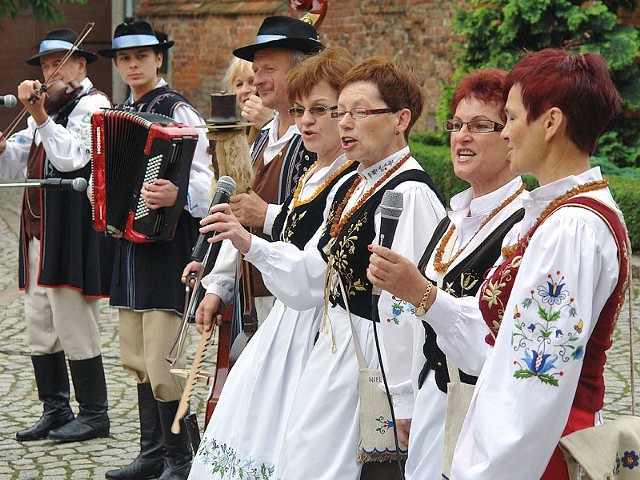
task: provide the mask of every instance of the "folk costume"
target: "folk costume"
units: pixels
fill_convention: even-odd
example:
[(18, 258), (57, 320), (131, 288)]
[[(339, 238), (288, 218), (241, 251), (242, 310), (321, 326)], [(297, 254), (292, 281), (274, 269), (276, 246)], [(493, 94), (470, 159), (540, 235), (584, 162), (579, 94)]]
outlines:
[[(274, 471), (289, 410), (297, 385), (317, 335), (322, 311), (321, 306), (299, 312), (277, 299), (274, 306), (263, 324), (243, 351), (230, 373), (192, 466), (190, 479), (220, 479), (275, 478)], [(356, 165), (341, 155), (332, 165), (318, 169), (314, 168), (304, 176), (294, 194), (285, 203), (275, 222), (274, 237), (301, 250), (316, 248), (320, 230), (338, 187), (353, 174)], [(246, 259), (269, 256), (271, 251), (279, 249), (281, 242), (269, 242), (254, 236)]]
[[(299, 131), (295, 124), (290, 126), (284, 135), (278, 138), (279, 115), (276, 113), (275, 117), (262, 128), (251, 149), (252, 162), (255, 175), (252, 188), (263, 200), (269, 204), (262, 232), (251, 231), (265, 240), (272, 238), (273, 223), (281, 208), (282, 202), (293, 194), (296, 186), (302, 176), (316, 159), (315, 153), (307, 151), (304, 147)], [(208, 294), (216, 294), (225, 304), (229, 304), (240, 296), (235, 287), (239, 260), (238, 253), (230, 242), (224, 240), (212, 272), (201, 281)], [(265, 287), (261, 273), (258, 269), (251, 269), (254, 288), (253, 294), (259, 323), (263, 323), (274, 303), (274, 299), (268, 288)]]
[[(522, 201), (524, 185), (519, 177), (494, 191), (474, 199), (472, 190), (468, 189), (451, 198), (452, 211), (439, 224), (419, 264), (419, 268), (427, 278), (436, 283), (441, 276), (442, 287), (437, 296), (449, 296), (453, 299), (467, 296), (474, 298), (483, 281), (483, 277), (499, 258), (504, 237), (523, 216)], [(417, 354), (414, 364), (414, 379), (418, 379), (418, 385), (414, 387), (416, 398), (411, 427), (411, 438), (405, 472), (405, 479), (416, 479), (439, 478), (441, 472), (447, 385), (449, 379), (446, 357), (438, 345), (440, 339), (428, 322), (416, 322), (416, 339), (423, 341), (423, 345), (417, 345), (415, 350)], [(461, 382), (475, 384), (476, 377), (460, 370)]]
[[(263, 271), (266, 284), (286, 305), (301, 310), (325, 304), (325, 275), (328, 265), (321, 253), (329, 243), (332, 222), (346, 222), (331, 243), (337, 249), (332, 256), (347, 255), (346, 267), (354, 269), (351, 277), (346, 270), (339, 270), (350, 299), (352, 320), (368, 366), (378, 366), (371, 319), (371, 284), (366, 280), (365, 269), (368, 264), (368, 244), (377, 242), (380, 218), (379, 207), (384, 190), (391, 189), (404, 193), (404, 208), (398, 224), (393, 249), (417, 261), (426, 246), (425, 238), (429, 236), (445, 212), (440, 200), (428, 183), (429, 179), (416, 160), (411, 157), (407, 147), (368, 168), (358, 167), (358, 184), (349, 192), (354, 182), (345, 183), (337, 193), (317, 249), (296, 250), (290, 247), (276, 250), (263, 258), (247, 257)], [(328, 306), (318, 339), (299, 382), (287, 421), (281, 452), (276, 467), (276, 477), (284, 480), (303, 478), (326, 479), (359, 479), (361, 466), (356, 463), (356, 448), (359, 436), (358, 407), (358, 364), (353, 346), (353, 337), (348, 315), (333, 292), (327, 292), (333, 303)], [(413, 398), (410, 371), (413, 329), (409, 312), (398, 312), (391, 297), (383, 292), (379, 302), (380, 325), (379, 329), (386, 371), (398, 418), (410, 418)], [(345, 215), (337, 217), (336, 211), (343, 201)], [(407, 345), (407, 348), (385, 348), (385, 345)], [(358, 230), (357, 241), (350, 235)], [(348, 214), (357, 203), (356, 213)]]
[[(169, 372), (171, 366), (165, 359), (180, 324), (184, 306), (184, 286), (180, 280), (182, 270), (189, 261), (191, 252), (198, 235), (199, 219), (207, 214), (210, 199), (209, 190), (213, 175), (209, 167), (211, 159), (207, 151), (208, 141), (203, 129), (198, 129), (198, 139), (190, 171), (187, 201), (177, 223), (174, 238), (166, 242), (133, 243), (123, 238), (118, 240), (111, 292), (111, 305), (119, 309), (119, 332), (123, 368), (136, 379), (141, 432), (139, 456), (129, 465), (106, 473), (106, 479), (130, 479), (157, 476), (163, 480), (187, 477), (192, 455), (185, 428), (176, 436), (170, 430), (184, 386), (183, 380)], [(136, 100), (132, 96), (118, 108), (134, 111), (156, 113), (171, 117), (180, 123), (191, 126), (203, 125), (205, 121), (183, 96), (168, 86), (164, 79), (158, 78), (155, 88)], [(99, 54), (113, 59), (118, 51), (148, 47), (163, 51), (174, 45), (173, 41), (159, 41), (148, 22), (123, 23), (116, 28), (111, 49), (101, 50)], [(184, 357), (177, 361), (176, 367), (184, 366)]]
[(628, 241), (621, 214), (597, 167), (579, 175), (566, 177), (534, 190), (524, 202), (525, 218), (517, 229), (519, 241), (503, 250), (505, 261), (494, 271), (481, 288), (480, 310), (491, 332), (486, 338), (488, 352), (454, 455), (451, 478), (470, 480), (483, 478), (546, 479), (568, 478), (567, 467), (557, 446), (561, 436), (599, 423), (604, 397), (603, 368), (617, 314), (622, 304), (627, 281)]
[[(101, 344), (98, 326), (99, 314), (98, 298), (108, 296), (112, 253), (108, 240), (100, 237), (92, 228), (91, 207), (85, 192), (27, 188), (24, 193), (20, 226), (19, 285), (25, 292), (25, 315), (27, 334), (39, 397), (44, 406), (44, 414), (33, 427), (18, 432), (16, 436), (19, 441), (36, 440), (49, 437), (61, 441), (75, 441), (108, 436), (109, 428), (107, 393), (101, 354)], [(106, 95), (96, 90), (89, 78), (83, 78), (77, 94), (38, 126), (32, 116), (27, 119), (27, 128), (11, 136), (6, 143), (6, 148), (0, 156), (0, 176), (8, 179), (89, 178), (91, 153), (91, 113), (112, 104)], [(39, 67), (42, 56), (71, 50), (78, 35), (71, 29), (59, 29), (48, 32), (37, 53), (26, 62)], [(69, 405), (70, 391), (66, 362), (67, 357), (80, 412), (76, 420)], [(78, 49), (78, 53), (90, 63), (96, 59), (95, 54)]]

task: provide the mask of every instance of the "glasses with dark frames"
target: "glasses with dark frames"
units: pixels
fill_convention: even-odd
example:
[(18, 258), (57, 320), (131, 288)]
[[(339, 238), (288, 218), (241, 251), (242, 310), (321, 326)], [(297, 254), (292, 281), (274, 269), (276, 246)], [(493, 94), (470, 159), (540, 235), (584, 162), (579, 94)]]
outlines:
[(387, 113), (391, 113), (394, 111), (392, 109), (388, 108), (368, 109), (364, 108), (355, 108), (351, 110), (342, 110), (332, 109), (331, 114), (331, 118), (335, 120), (341, 120), (348, 112), (353, 119), (361, 119), (371, 115), (382, 114)]
[(470, 133), (487, 133), (498, 132), (504, 129), (505, 126), (499, 123), (488, 120), (475, 120), (468, 122), (464, 122), (454, 119), (445, 120), (444, 127), (445, 131), (450, 132), (459, 132), (465, 124)]
[(288, 110), (289, 115), (295, 118), (302, 117), (307, 110), (313, 117), (320, 117), (325, 115), (331, 110), (337, 107), (328, 107), (319, 105), (317, 106), (313, 106), (308, 109), (304, 109), (303, 107), (293, 107)]

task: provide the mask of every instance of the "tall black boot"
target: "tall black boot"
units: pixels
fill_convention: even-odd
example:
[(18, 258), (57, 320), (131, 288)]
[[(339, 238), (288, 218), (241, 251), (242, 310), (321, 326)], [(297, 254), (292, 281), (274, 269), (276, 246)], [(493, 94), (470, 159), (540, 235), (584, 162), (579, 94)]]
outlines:
[(69, 405), (70, 389), (64, 351), (52, 354), (32, 356), (31, 359), (33, 364), (39, 399), (43, 402), (44, 411), (39, 420), (32, 427), (16, 432), (17, 441), (26, 441), (37, 440), (46, 438), (51, 430), (62, 426), (72, 421), (75, 417)]
[(185, 426), (181, 425), (180, 433), (176, 435), (171, 432), (171, 428), (179, 403), (178, 401), (166, 402), (157, 401), (159, 410), (162, 430), (162, 436), (166, 454), (164, 460), (164, 470), (158, 480), (186, 480), (189, 474), (192, 458), (192, 454)]
[(60, 442), (73, 442), (109, 436), (110, 424), (107, 412), (108, 406), (106, 384), (101, 355), (90, 359), (75, 361), (69, 361), (70, 370), (75, 392), (75, 396), (79, 406), (78, 416), (70, 423), (49, 432), (49, 438)]
[(163, 470), (163, 465), (165, 454), (165, 449), (162, 443), (162, 432), (157, 404), (149, 383), (137, 383), (140, 427), (140, 453), (132, 463), (120, 469), (107, 471), (105, 475), (107, 479), (118, 480), (144, 480), (160, 476)]

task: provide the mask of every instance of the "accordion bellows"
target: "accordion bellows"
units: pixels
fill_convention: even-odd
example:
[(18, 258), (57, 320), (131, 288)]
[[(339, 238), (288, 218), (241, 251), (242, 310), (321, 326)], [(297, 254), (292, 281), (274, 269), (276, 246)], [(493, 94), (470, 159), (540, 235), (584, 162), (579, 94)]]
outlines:
[[(172, 118), (158, 114), (107, 109), (92, 114), (93, 182), (93, 222), (95, 230), (126, 239), (132, 242), (139, 243), (170, 240), (174, 234), (178, 219), (186, 203), (191, 165), (198, 137), (194, 128), (175, 122)], [(154, 183), (157, 178), (168, 179), (178, 186), (178, 196), (174, 206), (150, 210), (140, 195), (143, 182)]]

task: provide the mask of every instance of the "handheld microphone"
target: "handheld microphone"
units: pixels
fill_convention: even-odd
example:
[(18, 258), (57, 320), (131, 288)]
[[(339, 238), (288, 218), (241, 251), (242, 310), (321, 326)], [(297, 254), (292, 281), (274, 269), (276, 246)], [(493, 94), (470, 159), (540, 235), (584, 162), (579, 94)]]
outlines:
[[(218, 179), (216, 192), (210, 206), (210, 209), (216, 205), (229, 202), (230, 196), (235, 193), (236, 185), (235, 181), (230, 176), (223, 176)], [(216, 234), (218, 232), (210, 232), (205, 234), (200, 234), (192, 251), (191, 255), (191, 259), (196, 261), (202, 263), (209, 247), (207, 240)]]
[(9, 108), (13, 107), (17, 105), (17, 97), (11, 94), (6, 94), (8, 95), (0, 96), (0, 106), (3, 106)]
[[(397, 227), (399, 218), (403, 209), (403, 193), (391, 190), (385, 191), (380, 205), (381, 213), (381, 220), (379, 236), (379, 245), (389, 248), (391, 248)], [(374, 309), (377, 309), (377, 305), (381, 291), (380, 289), (374, 286), (373, 289), (373, 299)]]
[(82, 177), (76, 177), (78, 178), (70, 179), (54, 178), (34, 180), (30, 180), (24, 185), (28, 187), (36, 187), (50, 189), (70, 190), (72, 189), (76, 191), (85, 191), (87, 187), (87, 180)]

